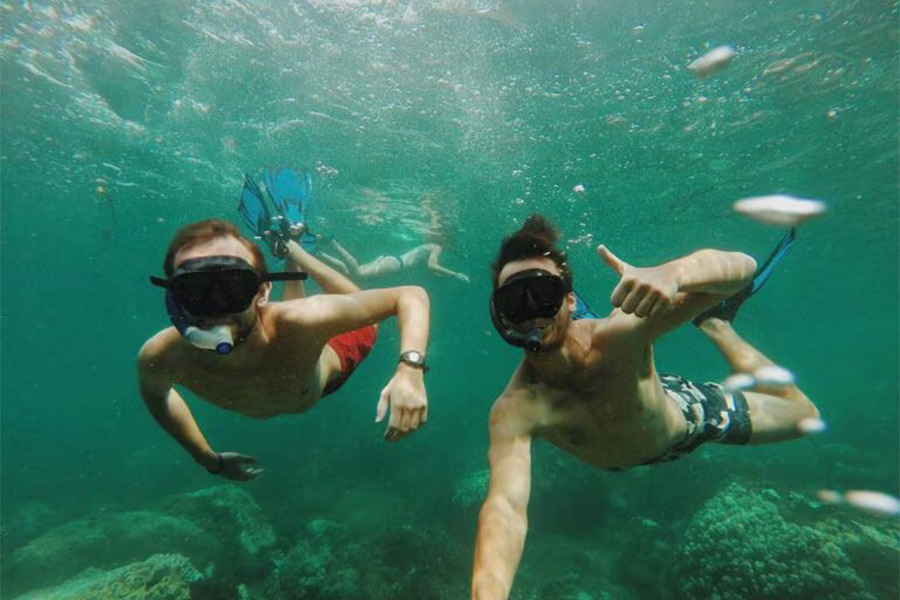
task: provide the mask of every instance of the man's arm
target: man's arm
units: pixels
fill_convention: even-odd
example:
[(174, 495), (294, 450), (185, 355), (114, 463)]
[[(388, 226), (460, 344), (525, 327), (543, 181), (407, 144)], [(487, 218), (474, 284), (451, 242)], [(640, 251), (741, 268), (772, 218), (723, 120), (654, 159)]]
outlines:
[(142, 349), (138, 358), (138, 374), (140, 393), (145, 404), (157, 423), (165, 430), (193, 457), (196, 462), (214, 474), (220, 474), (230, 479), (239, 480), (249, 480), (260, 474), (262, 470), (255, 467), (256, 461), (252, 457), (232, 452), (220, 453), (214, 452), (206, 440), (184, 400), (172, 385), (172, 380), (159, 365), (155, 349), (160, 343), (158, 339), (151, 339)]
[[(367, 290), (349, 294), (315, 296), (304, 300), (305, 304), (287, 310), (287, 317), (319, 332), (326, 339), (342, 333), (377, 323), (391, 316), (397, 315), (400, 338), (399, 354), (412, 349), (426, 354), (429, 331), (429, 299), (424, 289), (416, 286), (397, 287)], [(382, 390), (376, 410), (376, 422), (382, 421), (390, 408), (390, 417), (385, 437), (391, 441), (396, 441), (411, 433), (427, 421), (428, 411), (423, 370), (403, 363), (398, 363), (396, 372), (386, 387)]]
[(523, 550), (527, 531), (527, 506), (530, 494), (530, 455), (531, 435), (521, 424), (521, 420), (506, 397), (501, 397), (492, 409), (490, 419), (490, 482), (489, 491), (480, 513), (472, 579), (471, 596), (473, 600), (485, 600), (504, 599), (508, 597)]
[(304, 304), (289, 309), (286, 316), (318, 331), (327, 339), (342, 333), (378, 323), (392, 316), (397, 316), (400, 335), (401, 351), (416, 350), (424, 353), (427, 347), (429, 331), (429, 299), (424, 289), (417, 286), (398, 286), (400, 287), (374, 289), (345, 294), (312, 296), (304, 300)]
[(621, 279), (611, 295), (611, 305), (621, 310), (613, 312), (613, 317), (623, 321), (629, 321), (630, 328), (643, 332), (645, 340), (652, 340), (692, 319), (721, 299), (737, 292), (750, 282), (756, 267), (756, 261), (747, 254), (708, 249), (700, 250), (684, 257), (655, 267), (639, 268), (622, 261), (601, 244), (597, 251), (606, 263), (620, 275)]
[(155, 342), (151, 340), (141, 351), (138, 358), (138, 378), (141, 397), (156, 422), (166, 431), (193, 457), (196, 462), (205, 468), (215, 470), (217, 466), (217, 455), (211, 448), (204, 437), (184, 400), (174, 388), (171, 381), (159, 367), (148, 346)]

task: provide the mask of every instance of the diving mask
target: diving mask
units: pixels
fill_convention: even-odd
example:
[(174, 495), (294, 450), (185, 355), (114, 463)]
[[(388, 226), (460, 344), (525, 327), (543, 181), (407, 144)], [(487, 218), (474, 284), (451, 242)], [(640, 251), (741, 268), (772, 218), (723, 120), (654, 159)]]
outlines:
[(151, 276), (151, 283), (166, 289), (166, 307), (171, 321), (185, 339), (194, 346), (202, 349), (213, 350), (220, 354), (229, 354), (234, 345), (230, 328), (226, 325), (218, 325), (208, 328), (202, 328), (197, 325), (201, 319), (222, 317), (243, 312), (249, 307), (259, 290), (260, 285), (268, 281), (302, 280), (307, 278), (307, 274), (303, 272), (260, 274), (247, 262), (237, 257), (229, 256), (211, 256), (187, 260), (177, 267), (171, 277), (166, 279)]
[(529, 269), (513, 275), (500, 287), (496, 289), (492, 295), (490, 307), (492, 322), (500, 335), (509, 344), (523, 348), (532, 353), (539, 353), (542, 349), (543, 331), (539, 328), (532, 328), (527, 331), (522, 331), (506, 324), (516, 325), (535, 319), (545, 319), (553, 317), (559, 310), (569, 290), (568, 286), (563, 278), (543, 269)]
[(151, 276), (151, 283), (168, 290), (174, 302), (192, 317), (215, 318), (243, 312), (249, 307), (258, 291), (261, 284), (272, 281), (303, 280), (309, 276), (303, 272), (284, 272), (261, 275), (248, 263), (240, 258), (232, 256), (210, 256), (183, 261), (168, 280)]

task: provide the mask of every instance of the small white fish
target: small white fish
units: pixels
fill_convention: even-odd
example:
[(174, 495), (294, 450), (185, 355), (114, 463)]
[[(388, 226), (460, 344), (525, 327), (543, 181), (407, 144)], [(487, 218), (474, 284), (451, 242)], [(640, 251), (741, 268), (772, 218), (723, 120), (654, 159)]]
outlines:
[(844, 499), (841, 493), (835, 490), (822, 489), (817, 492), (816, 496), (821, 502), (832, 505), (838, 505), (843, 503)]
[(879, 515), (892, 516), (900, 515), (900, 499), (890, 495), (875, 491), (865, 490), (851, 490), (843, 493), (833, 490), (822, 489), (817, 492), (817, 498), (824, 503), (834, 505), (847, 504), (864, 511)]
[(583, 194), (585, 192), (585, 188), (583, 184), (578, 184), (574, 186), (572, 191), (579, 194)]
[(710, 76), (720, 71), (731, 63), (737, 54), (733, 47), (729, 45), (722, 45), (710, 50), (689, 64), (687, 68), (695, 73), (698, 77), (705, 77)]
[(827, 424), (822, 419), (812, 417), (801, 419), (797, 424), (797, 428), (800, 433), (804, 435), (813, 435), (822, 433), (827, 430)]
[(844, 493), (844, 498), (847, 503), (855, 507), (865, 511), (877, 514), (889, 516), (895, 516), (900, 515), (900, 499), (890, 495), (875, 491), (863, 490), (852, 490)]
[(795, 377), (793, 373), (786, 368), (775, 365), (769, 365), (760, 368), (753, 372), (753, 376), (756, 380), (757, 385), (762, 385), (776, 387), (785, 387), (795, 384)]
[(753, 375), (745, 373), (738, 373), (730, 376), (724, 381), (723, 385), (725, 393), (732, 393), (750, 389), (756, 384), (756, 380)]
[(824, 214), (826, 207), (824, 202), (817, 200), (797, 198), (787, 195), (768, 195), (741, 199), (734, 203), (733, 209), (737, 212), (761, 222), (782, 226), (794, 226), (802, 224), (806, 221)]

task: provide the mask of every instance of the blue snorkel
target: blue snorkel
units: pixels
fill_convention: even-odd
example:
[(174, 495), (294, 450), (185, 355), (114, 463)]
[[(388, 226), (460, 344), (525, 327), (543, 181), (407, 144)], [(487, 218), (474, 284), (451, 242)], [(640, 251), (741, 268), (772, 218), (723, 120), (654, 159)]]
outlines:
[(167, 312), (172, 323), (183, 337), (193, 346), (205, 350), (213, 350), (220, 355), (227, 355), (233, 350), (234, 344), (230, 328), (225, 325), (218, 325), (208, 329), (202, 329), (193, 324), (190, 318), (176, 303), (171, 292), (166, 292), (165, 299)]

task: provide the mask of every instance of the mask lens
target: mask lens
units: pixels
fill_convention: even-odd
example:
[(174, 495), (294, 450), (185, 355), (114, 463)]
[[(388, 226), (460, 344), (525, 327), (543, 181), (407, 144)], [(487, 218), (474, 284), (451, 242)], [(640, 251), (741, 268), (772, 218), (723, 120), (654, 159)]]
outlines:
[(218, 317), (241, 312), (248, 308), (258, 289), (258, 278), (254, 271), (242, 269), (216, 271), (198, 271), (179, 274), (172, 279), (171, 291), (176, 302), (191, 315), (202, 317)]
[(510, 322), (518, 323), (537, 318), (549, 318), (556, 314), (560, 307), (565, 296), (565, 284), (561, 278), (554, 276), (535, 276), (516, 280), (508, 283), (494, 292), (494, 301), (497, 312)]

